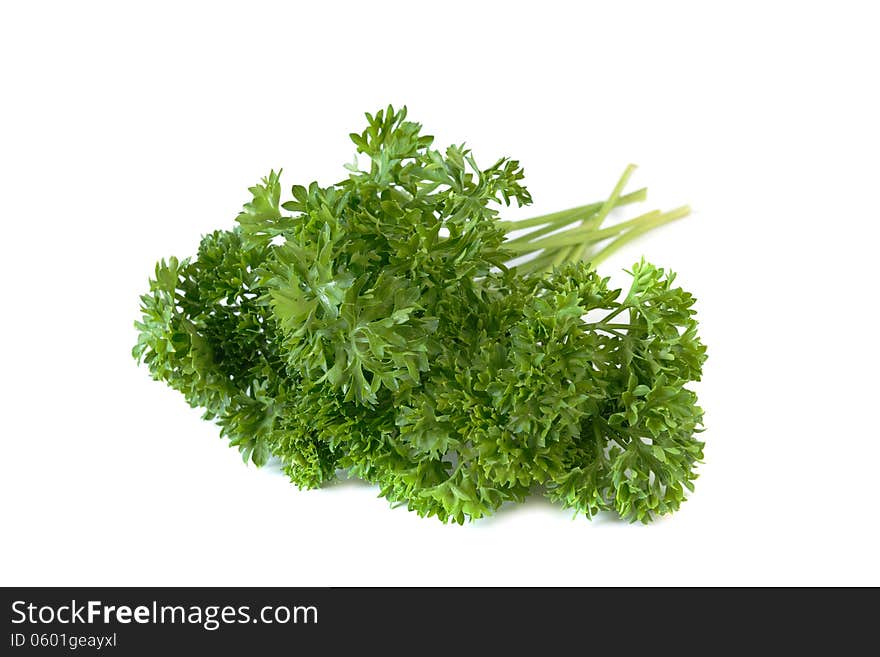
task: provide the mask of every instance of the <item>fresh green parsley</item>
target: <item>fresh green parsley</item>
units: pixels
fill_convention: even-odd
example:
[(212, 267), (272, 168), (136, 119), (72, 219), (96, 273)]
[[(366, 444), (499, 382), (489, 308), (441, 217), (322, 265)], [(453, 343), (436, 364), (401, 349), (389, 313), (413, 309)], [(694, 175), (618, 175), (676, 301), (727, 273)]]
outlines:
[(631, 267), (629, 289), (615, 289), (594, 268), (612, 252), (647, 231), (688, 214), (687, 208), (651, 213), (603, 227), (610, 210), (645, 199), (645, 189), (624, 193), (632, 168), (628, 167), (607, 200), (523, 221), (501, 221), (499, 206), (531, 203), (519, 162), (504, 158), (483, 169), (464, 145), (440, 151), (403, 110), (388, 108), (367, 116), (367, 128), (350, 136), (359, 154), (345, 179), (333, 185), (294, 185), (283, 203), (280, 173), (273, 172), (253, 187), (234, 228), (205, 235), (194, 258), (160, 260), (142, 301), (135, 357), (219, 425), (224, 436), (257, 466), (275, 457), (299, 488), (318, 488), (342, 473), (376, 483), (383, 496), (420, 514), (458, 523), (490, 515), (504, 504), (538, 492), (588, 518), (607, 509), (626, 519), (644, 522), (677, 509), (693, 485), (704, 444), (698, 440), (703, 413), (689, 384), (700, 379), (706, 349), (698, 338), (693, 295), (674, 285), (674, 274), (642, 261)]

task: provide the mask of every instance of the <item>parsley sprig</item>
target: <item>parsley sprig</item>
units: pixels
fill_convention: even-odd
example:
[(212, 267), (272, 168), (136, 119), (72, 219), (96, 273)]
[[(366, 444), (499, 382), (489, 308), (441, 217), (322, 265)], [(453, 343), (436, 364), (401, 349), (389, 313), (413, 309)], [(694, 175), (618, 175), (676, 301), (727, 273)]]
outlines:
[(274, 456), (299, 488), (318, 488), (342, 472), (376, 483), (383, 496), (423, 515), (460, 523), (488, 515), (505, 503), (539, 492), (589, 518), (603, 509), (642, 523), (677, 509), (693, 485), (704, 444), (696, 439), (703, 417), (690, 383), (699, 380), (706, 352), (697, 334), (693, 296), (674, 284), (674, 275), (643, 261), (632, 266), (628, 291), (615, 289), (594, 268), (618, 248), (647, 231), (687, 215), (687, 207), (604, 225), (611, 210), (645, 200), (645, 189), (624, 193), (634, 167), (628, 167), (605, 200), (522, 221), (501, 221), (499, 206), (531, 203), (519, 162), (504, 157), (483, 169), (463, 144), (440, 151), (403, 110), (389, 108), (367, 115), (367, 128), (350, 136), (359, 153), (346, 178), (330, 186), (294, 185), (283, 203), (279, 170), (253, 187), (234, 228), (205, 235), (194, 258), (160, 260), (142, 301), (135, 357), (212, 420), (246, 460), (261, 466)]

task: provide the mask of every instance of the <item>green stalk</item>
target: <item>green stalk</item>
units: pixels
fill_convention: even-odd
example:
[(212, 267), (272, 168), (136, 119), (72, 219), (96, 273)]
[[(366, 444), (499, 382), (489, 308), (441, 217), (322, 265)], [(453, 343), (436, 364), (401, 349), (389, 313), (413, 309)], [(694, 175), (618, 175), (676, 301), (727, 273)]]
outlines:
[[(606, 202), (596, 202), (589, 204), (518, 221), (498, 221), (497, 223), (505, 232), (547, 224), (551, 224), (560, 227), (578, 220), (583, 214), (592, 215), (599, 211)], [(619, 197), (615, 205), (617, 207), (646, 200), (647, 194), (647, 188), (642, 188), (633, 192)]]
[[(625, 245), (648, 231), (688, 215), (691, 209), (684, 206), (665, 213), (655, 210), (605, 228), (599, 228), (612, 209), (646, 199), (647, 191), (644, 187), (628, 194), (622, 193), (636, 166), (628, 165), (607, 199), (603, 201), (543, 215), (520, 221), (498, 221), (498, 225), (507, 233), (525, 228), (537, 228), (505, 242), (503, 246), (519, 256), (537, 253), (536, 257), (516, 266), (517, 271), (524, 275), (550, 270), (568, 262), (587, 260), (594, 267)], [(591, 246), (601, 243), (608, 239), (612, 240), (591, 255)]]
[(689, 206), (683, 206), (663, 214), (655, 220), (633, 228), (610, 243), (593, 256), (590, 261), (594, 268), (623, 246), (642, 234), (660, 226), (671, 222), (689, 215), (690, 211)]
[[(574, 261), (582, 258), (589, 244), (586, 243), (582, 244), (575, 244), (564, 249), (566, 253), (566, 261)], [(605, 217), (599, 216), (598, 214), (583, 221), (579, 227), (588, 230), (598, 229)]]
[[(636, 169), (636, 165), (629, 164), (623, 173), (609, 196), (594, 217), (592, 217), (588, 225), (586, 220), (581, 222), (581, 228), (598, 229), (607, 216), (610, 211), (616, 204), (634, 170)], [(589, 245), (585, 240), (582, 244), (575, 244), (564, 249), (560, 257), (558, 258), (559, 262), (554, 261), (554, 265), (570, 261), (576, 261), (582, 258)]]
[(505, 247), (517, 252), (525, 253), (541, 249), (557, 248), (583, 244), (591, 244), (607, 238), (617, 236), (622, 232), (650, 222), (662, 216), (661, 212), (655, 210), (632, 219), (603, 229), (596, 230), (588, 226), (570, 230), (543, 238), (533, 242), (525, 242), (505, 243)]
[[(607, 216), (611, 209), (615, 207), (618, 200), (636, 167), (637, 166), (629, 163), (611, 194), (597, 214), (595, 226), (590, 225), (590, 228), (598, 228)], [(576, 247), (572, 249), (571, 260), (580, 260), (583, 256), (589, 244), (586, 240), (579, 248)]]
[(556, 254), (556, 250), (552, 250), (540, 254), (535, 258), (516, 266), (516, 270), (522, 274), (527, 274), (546, 270), (552, 268), (552, 262)]
[(552, 259), (552, 263), (551, 268), (560, 266), (564, 264), (570, 260), (570, 249), (573, 247), (562, 247), (564, 248), (559, 248), (555, 255)]
[[(526, 227), (541, 226), (537, 229), (505, 242), (506, 246), (516, 245), (527, 245), (523, 252), (533, 252), (543, 248), (530, 245), (536, 239), (564, 228), (578, 221), (581, 228), (597, 228), (613, 207), (619, 207), (631, 203), (645, 200), (647, 191), (645, 187), (626, 195), (620, 195), (634, 167), (630, 166), (616, 186), (610, 198), (603, 202), (598, 202), (517, 222), (509, 221), (499, 222), (500, 226), (508, 232)], [(546, 249), (536, 258), (518, 266), (519, 271), (525, 273), (556, 267), (570, 260), (574, 250), (581, 248), (579, 243), (557, 249)], [(568, 230), (560, 234), (569, 235)]]
[[(526, 242), (536, 239), (550, 233), (558, 230), (576, 222), (578, 218), (571, 218), (564, 222), (552, 223), (547, 224), (535, 230), (511, 239), (507, 240), (506, 244)], [(587, 218), (595, 215), (595, 211), (592, 212), (587, 211)]]

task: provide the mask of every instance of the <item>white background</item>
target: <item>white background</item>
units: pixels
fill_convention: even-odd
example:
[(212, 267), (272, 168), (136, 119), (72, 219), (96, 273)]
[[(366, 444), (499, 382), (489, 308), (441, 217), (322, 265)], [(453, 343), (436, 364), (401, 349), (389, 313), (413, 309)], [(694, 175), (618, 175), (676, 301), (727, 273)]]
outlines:
[[(880, 584), (877, 313), (878, 159), (880, 152), (877, 19), (869, 2), (648, 3), (372, 2), (238, 3), (6, 3), (0, 11), (0, 168), (2, 223), (0, 542), (0, 585), (373, 585)], [(284, 167), (284, 182), (335, 181), (354, 151), (347, 134), (362, 127), (362, 112), (404, 103), (441, 145), (466, 140), (482, 163), (507, 154), (523, 161), (535, 205), (506, 217), (523, 217), (602, 199), (628, 161), (640, 164), (633, 186), (649, 185), (651, 208), (691, 203), (696, 214), (633, 245), (601, 268), (610, 275), (643, 255), (678, 272), (680, 283), (695, 293), (710, 358), (699, 391), (706, 414), (706, 458), (695, 493), (678, 514), (644, 528), (603, 517), (588, 523), (537, 499), (470, 526), (447, 526), (389, 506), (372, 487), (352, 481), (314, 492), (299, 492), (278, 472), (246, 466), (175, 392), (154, 381), (130, 357), (139, 297), (158, 257), (192, 254), (202, 233), (231, 226), (251, 184), (273, 167)]]

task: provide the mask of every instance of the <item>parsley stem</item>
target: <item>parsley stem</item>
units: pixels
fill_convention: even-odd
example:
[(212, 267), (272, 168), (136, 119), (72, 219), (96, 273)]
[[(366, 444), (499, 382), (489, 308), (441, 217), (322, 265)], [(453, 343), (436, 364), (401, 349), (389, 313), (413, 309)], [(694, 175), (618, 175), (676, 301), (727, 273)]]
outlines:
[(601, 322), (603, 324), (609, 324), (610, 320), (617, 316), (623, 312), (629, 309), (627, 306), (620, 306), (612, 312), (607, 315)]
[(558, 250), (549, 250), (543, 252), (533, 259), (516, 266), (516, 270), (523, 275), (552, 269), (552, 262)]
[(569, 247), (565, 247), (559, 249), (552, 259), (552, 267), (556, 267), (562, 265), (571, 260), (571, 255)]
[(586, 324), (587, 327), (593, 329), (613, 329), (617, 330), (624, 329), (629, 330), (629, 329), (637, 328), (633, 325), (625, 323), (613, 323), (600, 322), (596, 323)]
[[(537, 226), (542, 226), (546, 224), (551, 224), (560, 227), (576, 221), (584, 214), (593, 215), (601, 209), (605, 202), (593, 203), (518, 221), (498, 221), (497, 224), (506, 232)], [(647, 197), (647, 188), (642, 188), (619, 197), (613, 207), (618, 207), (637, 202), (644, 201)]]
[(513, 241), (505, 244), (512, 250), (521, 254), (540, 251), (538, 257), (516, 266), (523, 275), (548, 270), (572, 260), (570, 247), (598, 243), (610, 237), (616, 238), (587, 259), (594, 267), (629, 242), (648, 231), (686, 216), (691, 212), (687, 205), (667, 212), (653, 211), (627, 221), (602, 229), (595, 229), (597, 216), (588, 219), (583, 227), (567, 231), (532, 242)]
[(577, 228), (553, 235), (531, 242), (513, 242), (505, 243), (506, 247), (514, 251), (527, 252), (543, 248), (553, 248), (564, 247), (582, 243), (591, 244), (607, 238), (616, 236), (625, 231), (651, 222), (663, 216), (660, 211), (653, 211), (603, 229), (596, 230), (589, 226)]
[[(618, 200), (636, 167), (634, 164), (629, 164), (624, 171), (610, 195), (598, 212), (595, 218), (596, 221), (594, 226), (588, 228), (598, 228), (611, 210), (616, 204)], [(569, 259), (574, 260), (580, 260), (583, 256), (589, 246), (589, 242), (584, 241), (581, 245), (573, 247), (569, 253)]]
[[(577, 221), (578, 217), (559, 223), (550, 223), (528, 233), (506, 241), (505, 244), (528, 242), (561, 229)], [(586, 217), (581, 220), (585, 222), (595, 217), (595, 211), (585, 211)]]
[[(546, 249), (536, 258), (523, 264), (519, 269), (522, 273), (547, 270), (573, 260), (574, 250), (580, 247), (578, 245), (568, 247), (564, 247), (555, 249)], [(554, 231), (558, 228), (552, 225), (537, 230), (523, 237), (525, 239), (537, 237), (546, 233)], [(596, 228), (602, 220), (594, 215), (583, 220), (581, 226), (591, 228)], [(510, 241), (514, 242), (520, 242), (522, 238)]]
[[(636, 165), (629, 164), (623, 173), (609, 196), (594, 216), (587, 220), (582, 221), (580, 228), (598, 229), (618, 200), (632, 173), (636, 169)], [(581, 260), (589, 248), (590, 242), (583, 241), (563, 248), (560, 254), (554, 261), (554, 265)]]
[(591, 257), (590, 261), (594, 268), (603, 261), (620, 248), (637, 237), (652, 229), (671, 222), (689, 215), (690, 211), (689, 206), (682, 206), (659, 216), (654, 220), (635, 227), (617, 238)]

